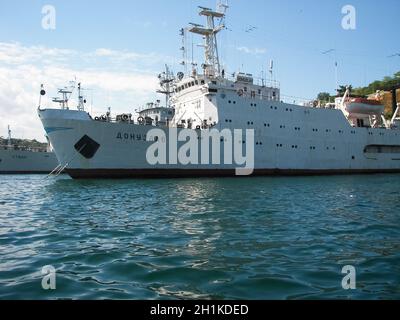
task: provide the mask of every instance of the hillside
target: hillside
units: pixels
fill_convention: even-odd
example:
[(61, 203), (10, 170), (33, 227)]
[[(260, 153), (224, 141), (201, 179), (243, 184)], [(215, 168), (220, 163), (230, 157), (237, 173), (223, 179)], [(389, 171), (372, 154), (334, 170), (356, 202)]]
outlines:
[(386, 77), (382, 80), (378, 80), (373, 82), (366, 87), (362, 87), (353, 89), (352, 93), (356, 95), (365, 96), (375, 93), (377, 92), (375, 91), (389, 91), (394, 87), (400, 87), (400, 72), (396, 72), (393, 77)]
[[(400, 102), (400, 71), (390, 77), (388, 76), (381, 80), (377, 80), (371, 83), (367, 87), (362, 87), (354, 88), (350, 85), (351, 91), (351, 96), (357, 96), (366, 97), (374, 94), (378, 91), (382, 92), (381, 93), (383, 103), (385, 106), (385, 116), (389, 117), (393, 114), (392, 105), (392, 94), (391, 92), (393, 88), (399, 88), (396, 93), (397, 98), (397, 102)], [(321, 101), (322, 103), (333, 102), (336, 96), (331, 96), (329, 93), (323, 92), (318, 95), (317, 99)], [(341, 86), (338, 89), (338, 95), (341, 97), (346, 89), (346, 86)]]
[[(15, 145), (28, 148), (46, 148), (48, 144), (39, 142), (37, 140), (17, 139), (11, 139), (12, 143), (12, 145)], [(0, 137), (0, 145), (6, 145), (8, 144), (8, 140), (3, 137)]]

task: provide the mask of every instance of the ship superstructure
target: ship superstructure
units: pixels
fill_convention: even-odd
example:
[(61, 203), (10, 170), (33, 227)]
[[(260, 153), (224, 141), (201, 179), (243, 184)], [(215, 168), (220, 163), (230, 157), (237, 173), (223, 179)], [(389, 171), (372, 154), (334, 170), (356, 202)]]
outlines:
[[(257, 80), (250, 73), (238, 72), (230, 76), (221, 65), (218, 50), (217, 34), (225, 29), (226, 5), (220, 5), (216, 11), (200, 6), (200, 15), (206, 19), (206, 26), (193, 23), (182, 31), (197, 34), (204, 39), (204, 62), (199, 71), (193, 62), (190, 72), (180, 72), (175, 76), (168, 70), (159, 76), (161, 88), (160, 92), (166, 95), (166, 107), (160, 107), (160, 101), (141, 110), (138, 119), (133, 119), (131, 113), (112, 117), (110, 112), (101, 117), (93, 118), (81, 108), (77, 110), (62, 109), (39, 109), (39, 115), (57, 155), (67, 172), (74, 178), (97, 177), (108, 178), (198, 176), (232, 176), (237, 174), (237, 165), (231, 161), (214, 162), (217, 152), (222, 160), (227, 153), (226, 145), (231, 144), (241, 152), (254, 151), (253, 175), (282, 174), (321, 174), (400, 172), (400, 151), (399, 108), (395, 108), (393, 119), (385, 120), (380, 101), (352, 98), (349, 90), (333, 104), (322, 106), (314, 104), (302, 105), (284, 103), (281, 99), (280, 85), (277, 81)], [(204, 150), (187, 150), (192, 161), (181, 162), (169, 155), (166, 163), (154, 163), (148, 159), (148, 150), (160, 137), (154, 135), (154, 128), (158, 128), (164, 143), (171, 145), (172, 139), (185, 130), (189, 136), (196, 136), (199, 141), (204, 140), (204, 133), (215, 129), (222, 133), (218, 141), (222, 144), (205, 155)], [(225, 134), (229, 132), (241, 131), (240, 139), (232, 139)], [(176, 149), (183, 146), (185, 141), (178, 138)], [(250, 131), (251, 137), (245, 136)]]

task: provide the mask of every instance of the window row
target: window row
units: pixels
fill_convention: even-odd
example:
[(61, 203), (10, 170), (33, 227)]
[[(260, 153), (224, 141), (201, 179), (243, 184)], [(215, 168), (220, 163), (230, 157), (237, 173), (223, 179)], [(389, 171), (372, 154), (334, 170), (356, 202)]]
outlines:
[(195, 86), (196, 85), (200, 85), (198, 84), (204, 85), (205, 83), (205, 81), (204, 80), (198, 81), (200, 80), (194, 80), (196, 81), (189, 82), (183, 85), (176, 88), (175, 91), (175, 92), (179, 92), (191, 87)]

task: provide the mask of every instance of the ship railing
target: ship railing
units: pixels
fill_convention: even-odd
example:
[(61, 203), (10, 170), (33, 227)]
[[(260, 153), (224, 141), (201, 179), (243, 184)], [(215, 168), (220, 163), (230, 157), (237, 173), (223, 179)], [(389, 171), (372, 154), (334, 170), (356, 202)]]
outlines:
[[(280, 89), (280, 82), (276, 80), (260, 78), (256, 77), (252, 77), (252, 82), (249, 82), (249, 85), (254, 85), (254, 86), (270, 88), (276, 89)], [(234, 82), (238, 81), (237, 80), (236, 76), (228, 75), (229, 76), (225, 76), (225, 79)]]
[(257, 78), (254, 78), (255, 82), (254, 83), (259, 86), (264, 87), (276, 89), (280, 89), (280, 82), (275, 80), (269, 80)]
[(12, 146), (6, 145), (0, 145), (0, 150), (5, 150), (22, 151), (26, 151), (42, 153), (47, 153), (49, 152), (47, 148), (41, 147), (32, 147), (16, 145), (10, 145)]
[(306, 107), (312, 107), (316, 108), (319, 107), (315, 100), (313, 99), (306, 98), (294, 96), (286, 95), (282, 95), (281, 93), (281, 101), (288, 104), (298, 105)]
[(256, 100), (271, 101), (276, 101), (276, 102), (280, 101), (280, 97), (279, 96), (267, 95), (259, 94), (256, 92), (238, 92), (238, 96), (244, 98)]
[[(132, 116), (132, 118), (127, 120), (123, 120), (120, 118), (116, 116), (106, 116), (103, 114), (104, 115), (100, 115), (92, 116), (92, 119), (95, 121), (107, 123), (117, 123), (129, 125), (134, 125), (134, 124), (146, 126), (161, 127), (168, 127), (170, 122), (164, 121), (159, 121), (151, 120), (147, 118), (143, 118), (139, 115), (137, 114)], [(142, 118), (142, 122), (141, 120), (140, 118)]]
[(270, 80), (258, 78), (254, 78), (253, 81), (252, 85), (264, 88), (280, 89), (280, 82), (275, 80)]

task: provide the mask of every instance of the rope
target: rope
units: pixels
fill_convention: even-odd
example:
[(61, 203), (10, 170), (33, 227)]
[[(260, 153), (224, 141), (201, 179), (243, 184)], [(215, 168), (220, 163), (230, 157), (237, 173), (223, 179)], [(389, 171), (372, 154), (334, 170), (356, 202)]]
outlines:
[(60, 163), (46, 178), (46, 179), (50, 178), (54, 173), (54, 177), (58, 177), (76, 157), (87, 145), (88, 144), (84, 144), (79, 150), (76, 150), (76, 152), (70, 160), (66, 162), (64, 166), (63, 167)]

